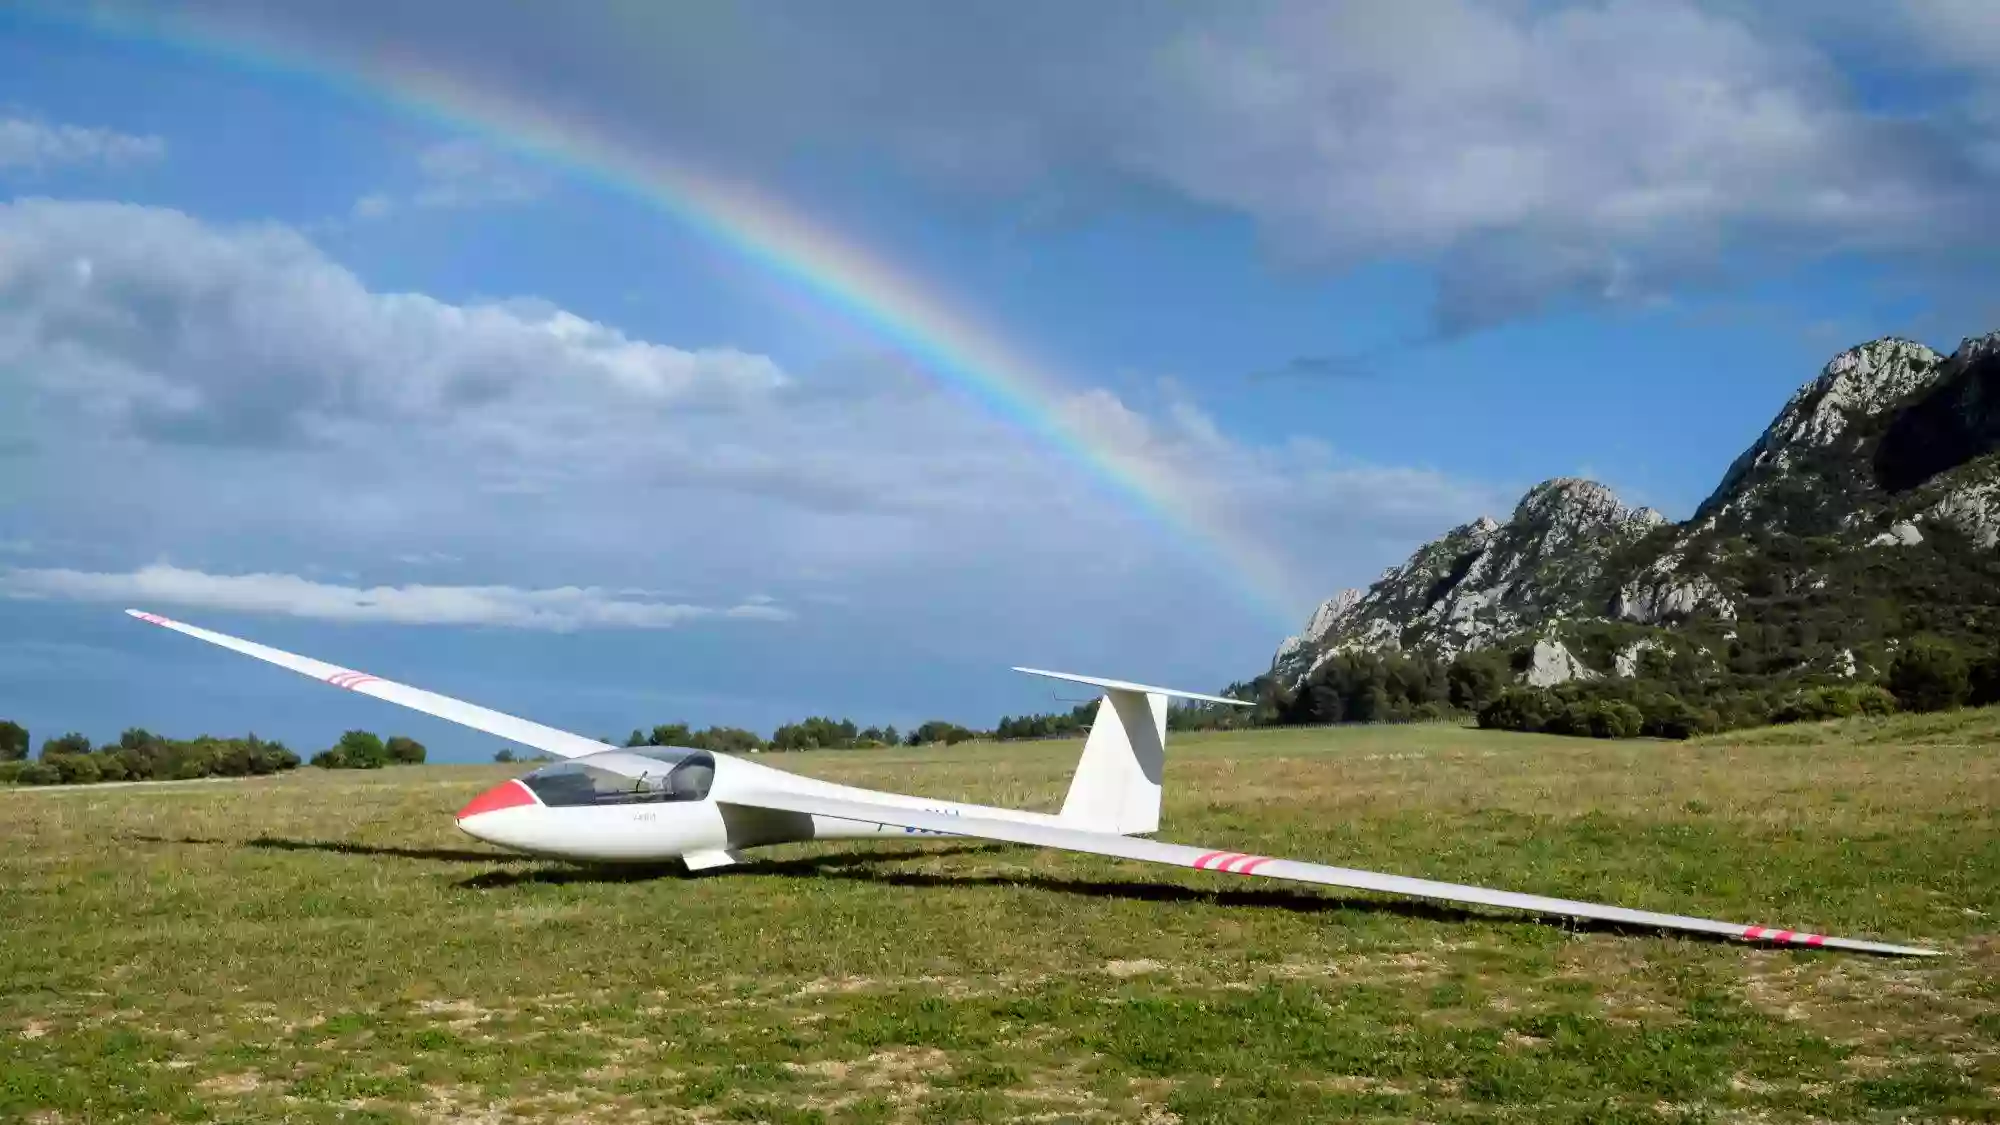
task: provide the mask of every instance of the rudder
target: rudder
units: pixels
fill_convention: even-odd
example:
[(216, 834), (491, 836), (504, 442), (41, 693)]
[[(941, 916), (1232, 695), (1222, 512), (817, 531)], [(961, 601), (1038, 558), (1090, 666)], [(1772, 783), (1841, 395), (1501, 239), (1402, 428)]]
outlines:
[(1015, 668), (1022, 672), (1094, 685), (1104, 690), (1059, 816), (1081, 828), (1127, 835), (1156, 832), (1159, 826), (1169, 697), (1175, 697), (1250, 707), (1250, 702), (1128, 682), (1027, 668)]
[(1163, 777), (1167, 698), (1162, 695), (1112, 689), (1100, 701), (1060, 814), (1061, 818), (1091, 829), (1121, 834), (1148, 833), (1158, 830)]

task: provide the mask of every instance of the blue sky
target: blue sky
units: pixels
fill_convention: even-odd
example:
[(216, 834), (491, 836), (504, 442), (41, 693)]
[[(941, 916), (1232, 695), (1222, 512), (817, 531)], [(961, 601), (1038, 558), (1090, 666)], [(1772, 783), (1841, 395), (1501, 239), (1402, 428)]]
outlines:
[[(1842, 347), (1894, 333), (1944, 348), (2000, 325), (1991, 231), (2000, 170), (2000, 35), (1972, 0), (1917, 0), (1859, 9), (1679, 0), (1419, 5), (1243, 3), (1221, 12), (1144, 3), (1010, 5), (977, 19), (899, 0), (744, 9), (586, 4), (499, 13), (484, 4), (190, 0), (99, 8), (160, 21), (172, 35), (114, 34), (19, 4), (0, 10), (0, 711), (36, 734), (255, 730), (312, 751), (351, 725), (416, 733), (445, 758), (490, 755), (491, 741), (147, 628), (117, 612), (132, 604), (597, 735), (673, 720), (769, 727), (814, 712), (899, 724), (1067, 708), (1070, 698), (1005, 669), (1015, 662), (1209, 689), (1256, 674), (1320, 599), (1369, 579), (1454, 523), (1507, 510), (1537, 480), (1579, 474), (1682, 518), (1793, 390)], [(1130, 463), (1156, 467), (1278, 574), (1245, 575), (882, 335), (592, 171), (515, 147), (505, 117), (441, 122), (362, 76), (388, 57), (485, 103), (522, 102), (653, 155), (745, 179), (964, 310), (1062, 377), (1057, 411)]]

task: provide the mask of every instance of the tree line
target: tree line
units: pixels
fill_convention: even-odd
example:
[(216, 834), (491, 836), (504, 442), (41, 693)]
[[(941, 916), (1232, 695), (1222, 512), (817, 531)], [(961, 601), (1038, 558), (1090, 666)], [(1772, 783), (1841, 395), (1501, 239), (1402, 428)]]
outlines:
[[(191, 739), (172, 739), (138, 727), (125, 730), (116, 742), (95, 746), (83, 733), (71, 732), (45, 739), (37, 757), (30, 758), (31, 732), (16, 722), (0, 720), (0, 782), (32, 785), (165, 780), (264, 775), (296, 769), (302, 764), (299, 755), (278, 741), (263, 739), (253, 733), (238, 737), (199, 736)], [(378, 768), (389, 765), (422, 763), (427, 755), (423, 744), (400, 734), (384, 739), (368, 731), (346, 731), (335, 745), (314, 755), (310, 764), (324, 768)]]
[[(685, 723), (661, 724), (648, 729), (634, 729), (622, 742), (608, 737), (599, 740), (609, 745), (686, 747), (728, 753), (782, 751), (867, 749), (895, 746), (918, 747), (939, 745), (952, 746), (969, 741), (1012, 741), (1083, 736), (1090, 726), (1098, 704), (1094, 701), (1078, 705), (1066, 712), (1002, 717), (991, 730), (978, 730), (945, 720), (931, 719), (904, 733), (893, 725), (861, 727), (850, 719), (817, 716), (778, 726), (768, 740), (744, 728), (715, 726), (695, 730)], [(1167, 711), (1170, 730), (1193, 730), (1245, 725), (1232, 707), (1178, 701)], [(1253, 684), (1233, 684), (1223, 694), (1248, 700)], [(510, 747), (495, 753), (495, 761), (510, 762), (526, 760)]]
[(191, 779), (216, 776), (243, 776), (268, 774), (296, 768), (301, 759), (281, 743), (258, 738), (254, 733), (235, 738), (204, 735), (191, 739), (170, 739), (137, 727), (125, 730), (117, 742), (95, 748), (88, 737), (74, 731), (43, 741), (38, 759), (29, 759), (30, 738), (28, 730), (12, 721), (0, 721), (0, 781), (21, 784), (85, 784), (99, 782)]

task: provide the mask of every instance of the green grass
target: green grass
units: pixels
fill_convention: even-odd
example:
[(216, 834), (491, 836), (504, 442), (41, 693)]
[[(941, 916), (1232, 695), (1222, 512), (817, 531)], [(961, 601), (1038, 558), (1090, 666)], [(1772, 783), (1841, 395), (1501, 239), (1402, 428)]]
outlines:
[[(0, 1121), (1248, 1121), (2000, 1121), (2000, 767), (1993, 714), (1802, 727), (1680, 744), (1598, 742), (1424, 727), (1174, 737), (1162, 838), (1649, 908), (1934, 946), (1950, 956), (1919, 962), (1547, 924), (1505, 914), (962, 840), (785, 846), (718, 873), (589, 870), (505, 855), (456, 833), (449, 814), (508, 767), (419, 767), (368, 774), (317, 771), (227, 784), (0, 792)], [(899, 790), (1042, 809), (1058, 804), (1078, 742), (767, 756), (799, 772)]]

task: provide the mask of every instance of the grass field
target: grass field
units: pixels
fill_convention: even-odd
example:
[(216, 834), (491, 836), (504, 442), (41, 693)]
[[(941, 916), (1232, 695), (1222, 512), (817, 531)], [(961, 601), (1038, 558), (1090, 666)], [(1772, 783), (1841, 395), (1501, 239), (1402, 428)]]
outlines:
[[(2000, 716), (1987, 713), (1778, 730), (1684, 744), (1594, 742), (1422, 727), (1177, 736), (1170, 742), (1163, 838), (1648, 908), (1944, 948), (1949, 956), (1923, 962), (1574, 927), (1376, 896), (965, 841), (788, 846), (721, 873), (593, 871), (503, 855), (457, 833), (450, 812), (509, 767), (414, 767), (366, 775), (312, 771), (229, 784), (0, 792), (0, 1120), (709, 1121), (1795, 1121), (2000, 1120)], [(982, 802), (1053, 809), (1080, 745), (1072, 742), (767, 757), (808, 775)]]

